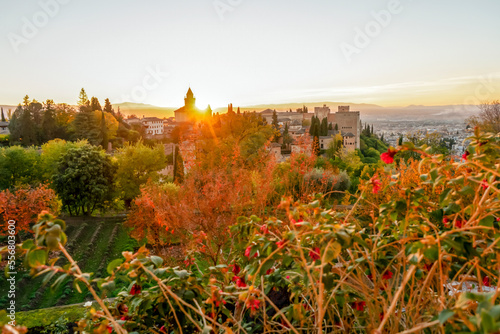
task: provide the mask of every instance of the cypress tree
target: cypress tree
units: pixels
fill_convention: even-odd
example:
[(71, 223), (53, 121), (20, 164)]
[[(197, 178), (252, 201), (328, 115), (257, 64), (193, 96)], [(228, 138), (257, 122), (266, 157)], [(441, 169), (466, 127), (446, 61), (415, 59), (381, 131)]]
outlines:
[(178, 184), (183, 183), (184, 179), (184, 169), (183, 160), (178, 147), (176, 146), (174, 153), (175, 155), (174, 162), (175, 160), (174, 167), (174, 173), (173, 171), (174, 182)]
[(322, 122), (321, 120), (320, 131), (320, 135), (323, 136), (327, 136), (328, 134), (328, 122), (327, 118), (323, 118)]
[(3, 106), (1, 109), (1, 120), (2, 122), (6, 122), (6, 119), (4, 113)]
[(105, 151), (106, 150), (108, 149), (108, 136), (106, 124), (105, 115), (104, 111), (102, 111), (100, 128), (101, 132), (100, 135), (102, 139), (102, 141), (101, 145)]

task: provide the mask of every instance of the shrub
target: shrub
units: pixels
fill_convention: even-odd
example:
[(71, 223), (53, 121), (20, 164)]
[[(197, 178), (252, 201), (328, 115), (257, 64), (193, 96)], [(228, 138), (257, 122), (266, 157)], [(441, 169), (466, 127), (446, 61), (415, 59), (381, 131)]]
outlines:
[[(423, 156), (416, 170), (412, 164), (407, 172), (399, 174), (398, 166), (380, 170), (364, 184), (352, 210), (341, 213), (325, 206), (321, 195), (306, 204), (286, 198), (279, 205), (276, 217), (261, 218), (256, 215), (240, 219), (230, 229), (229, 237), (233, 246), (220, 251), (232, 252), (232, 263), (200, 269), (197, 262), (187, 261), (185, 269), (164, 267), (162, 258), (151, 256), (144, 246), (135, 254), (128, 252), (108, 266), (109, 277), (97, 281), (97, 285), (105, 291), (114, 287), (114, 280), (129, 280), (129, 288), (121, 293), (113, 306), (107, 306), (93, 293), (102, 308), (81, 321), (79, 329), (89, 332), (138, 332), (143, 333), (198, 332), (297, 333), (301, 332), (432, 333), (494, 333), (500, 330), (500, 305), (498, 298), (499, 263), (500, 201), (498, 194), (500, 175), (500, 136), (476, 134), (461, 162), (444, 161), (443, 156), (429, 156), (425, 150), (408, 145), (386, 152), (382, 160), (390, 163), (400, 151), (413, 151)], [(58, 272), (71, 273), (77, 281), (91, 287), (90, 274), (81, 273), (75, 262), (64, 271), (53, 263), (45, 264), (49, 250), (59, 250), (65, 255), (63, 232), (53, 227), (58, 223), (46, 214), (36, 226), (38, 240), (25, 242), (19, 251), (24, 252), (29, 266), (35, 271), (44, 269), (46, 274)], [(54, 230), (58, 230), (60, 243), (48, 241)], [(385, 193), (393, 193), (385, 200)]]

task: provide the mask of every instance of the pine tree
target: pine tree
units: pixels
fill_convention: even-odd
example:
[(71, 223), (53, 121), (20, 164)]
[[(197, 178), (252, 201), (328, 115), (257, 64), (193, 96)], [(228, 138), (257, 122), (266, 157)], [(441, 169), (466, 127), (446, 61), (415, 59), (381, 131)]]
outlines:
[(240, 109), (240, 107), (238, 107), (237, 112), (238, 116), (239, 115), (241, 114)]
[(401, 136), (398, 141), (398, 144), (399, 146), (403, 144), (403, 137)]
[(56, 135), (58, 126), (57, 123), (54, 105), (54, 100), (46, 100), (45, 104), (42, 122), (43, 138), (44, 142), (54, 139)]
[(335, 131), (339, 131), (339, 129), (338, 124), (335, 124)]
[(113, 114), (114, 116), (114, 109), (113, 109), (111, 104), (108, 97), (107, 99), (106, 97), (105, 101), (105, 105), (103, 111), (109, 113)]
[(329, 129), (329, 131), (333, 130), (333, 126), (332, 123), (329, 123), (328, 131)]
[(25, 106), (22, 108), (22, 112), (19, 118), (18, 122), (21, 129), (21, 135), (20, 137), (22, 145), (29, 146), (37, 144), (37, 132), (36, 123), (34, 122), (30, 108), (30, 104), (25, 102)]
[(96, 97), (92, 97), (91, 99), (90, 106), (92, 111), (102, 111), (102, 108), (99, 101)]
[(1, 109), (1, 120), (2, 122), (6, 122), (6, 119), (4, 113), (3, 106)]
[(90, 103), (87, 95), (84, 88), (82, 88), (79, 95), (78, 106), (82, 107), (83, 106), (88, 106)]
[(373, 137), (374, 133), (374, 128), (372, 123), (371, 128), (371, 134)]

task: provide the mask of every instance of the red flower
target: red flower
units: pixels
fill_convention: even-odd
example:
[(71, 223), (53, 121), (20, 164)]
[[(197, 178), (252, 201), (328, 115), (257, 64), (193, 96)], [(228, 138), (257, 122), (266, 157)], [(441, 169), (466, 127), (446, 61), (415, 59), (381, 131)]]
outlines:
[[(249, 246), (245, 251), (244, 255), (249, 258), (250, 258), (251, 252), (251, 250), (252, 246)], [(257, 257), (257, 252), (256, 252), (253, 257)]]
[(274, 268), (271, 268), (266, 271), (266, 275), (269, 275), (274, 272)]
[(130, 292), (131, 295), (136, 295), (141, 293), (141, 288), (138, 284), (134, 284), (131, 289)]
[(234, 264), (233, 266), (232, 264), (232, 272), (236, 275), (238, 275), (241, 269), (238, 264)]
[(256, 299), (252, 299), (254, 300), (249, 300), (247, 303), (247, 308), (249, 308), (253, 311), (257, 310), (259, 308), (260, 304), (260, 300)]
[(160, 332), (165, 333), (166, 333), (165, 326), (164, 325), (160, 328)]
[(235, 282), (236, 282), (237, 287), (244, 288), (247, 286), (245, 282), (245, 281), (244, 277), (234, 276), (232, 280)]
[(354, 309), (358, 311), (364, 311), (365, 305), (366, 307), (366, 302), (362, 301), (356, 301), (351, 304)]
[(373, 186), (372, 191), (373, 194), (376, 194), (380, 191), (381, 187), (381, 183), (378, 177), (376, 176), (370, 180), (371, 186), (372, 184), (372, 188)]
[(111, 326), (108, 326), (107, 329), (109, 333), (112, 333), (113, 330)]
[(383, 153), (382, 153), (380, 157), (382, 161), (388, 164), (393, 163), (394, 161), (394, 156), (399, 152), (395, 149), (391, 148), (389, 148), (387, 152)]
[(260, 227), (260, 232), (263, 234), (267, 234), (269, 233), (267, 225), (264, 225)]
[(284, 245), (286, 241), (285, 240), (281, 240), (281, 241), (276, 242), (276, 244), (278, 247), (279, 248), (283, 248), (283, 244)]
[(483, 278), (483, 282), (482, 282), (484, 286), (489, 287), (490, 287), (490, 280), (488, 276), (486, 276)]
[(484, 190), (488, 189), (489, 185), (486, 179), (484, 179), (481, 184), (481, 185)]
[(319, 258), (320, 260), (320, 251), (319, 247), (315, 247), (314, 249), (309, 252), (309, 257), (314, 261), (318, 260)]
[(458, 228), (462, 228), (464, 224), (463, 221), (459, 220), (457, 220), (455, 224), (456, 227)]
[(470, 153), (469, 151), (464, 151), (466, 152), (462, 155), (462, 159), (464, 160), (468, 160), (468, 155), (469, 157)]
[(387, 280), (392, 278), (393, 277), (393, 273), (391, 271), (387, 271), (382, 275), (382, 279)]
[(443, 224), (446, 226), (450, 225), (449, 224), (449, 219), (446, 217), (444, 217), (443, 220)]

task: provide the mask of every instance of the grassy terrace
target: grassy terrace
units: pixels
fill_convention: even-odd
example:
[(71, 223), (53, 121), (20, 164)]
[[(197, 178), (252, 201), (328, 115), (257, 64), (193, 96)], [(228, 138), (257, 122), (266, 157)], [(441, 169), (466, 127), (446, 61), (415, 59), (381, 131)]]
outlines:
[[(66, 218), (68, 241), (67, 248), (84, 272), (90, 272), (102, 277), (107, 275), (106, 270), (107, 263), (116, 258), (120, 257), (121, 252), (125, 250), (133, 250), (136, 245), (135, 241), (130, 238), (122, 224), (123, 218), (119, 217), (106, 218), (91, 217), (87, 218)], [(73, 288), (72, 280), (67, 279), (56, 291), (50, 287), (56, 278), (52, 279), (47, 285), (43, 286), (43, 276), (32, 279), (27, 271), (23, 270), (23, 266), (20, 260), (18, 264), (17, 287), (17, 305), (18, 311), (27, 311), (80, 303), (92, 299), (87, 290), (80, 294)], [(7, 300), (7, 282), (3, 279), (0, 283), (0, 296), (5, 296), (0, 299), (0, 309), (5, 309)], [(61, 259), (59, 264), (63, 264), (65, 260)]]

